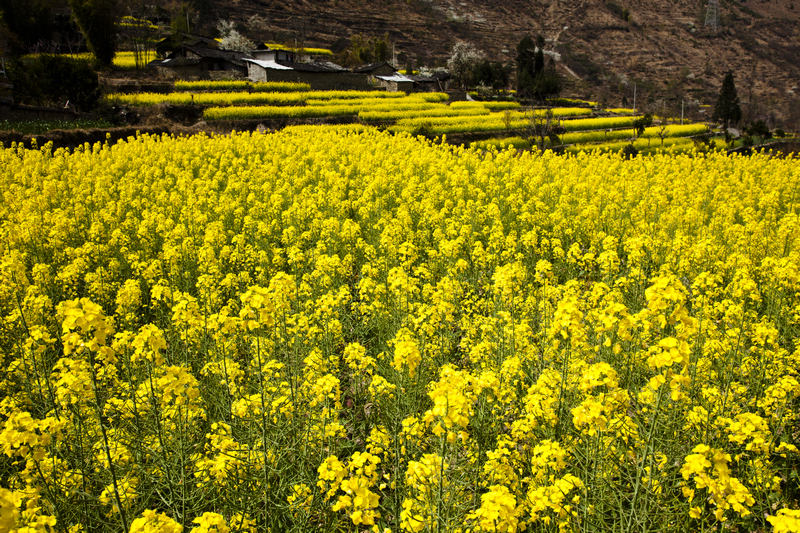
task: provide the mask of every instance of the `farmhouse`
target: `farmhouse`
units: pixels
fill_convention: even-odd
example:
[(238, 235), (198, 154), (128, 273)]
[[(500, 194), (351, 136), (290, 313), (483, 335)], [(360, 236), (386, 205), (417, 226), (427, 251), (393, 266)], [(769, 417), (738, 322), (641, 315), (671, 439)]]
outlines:
[(323, 60), (303, 61), (297, 61), (295, 52), (287, 50), (263, 50), (254, 50), (249, 54), (253, 57), (243, 59), (247, 66), (247, 77), (253, 81), (279, 81), (302, 82), (309, 83), (313, 89), (328, 90), (368, 89), (370, 86), (366, 75), (350, 71), (332, 62)]
[(413, 82), (409, 79), (399, 74), (392, 65), (384, 61), (364, 65), (354, 68), (353, 72), (360, 74), (365, 75), (370, 85), (376, 87), (383, 88), (390, 91), (413, 91)]
[(355, 68), (354, 67), (353, 72), (364, 74), (371, 76), (379, 76), (377, 75), (389, 76), (396, 73), (395, 68), (386, 61), (363, 65)]
[(243, 60), (246, 55), (241, 52), (219, 49), (215, 40), (198, 36), (184, 36), (184, 39), (164, 39), (157, 44), (156, 50), (159, 55), (166, 56), (165, 59), (155, 60), (150, 63), (161, 75), (168, 78), (191, 79), (219, 79), (242, 78), (247, 74), (247, 67)]
[(377, 75), (372, 77), (374, 80), (376, 85), (384, 88), (389, 91), (401, 91), (410, 92), (414, 90), (414, 80), (396, 72), (390, 75)]
[(163, 38), (155, 44), (155, 48), (156, 54), (160, 57), (167, 57), (180, 49), (185, 47), (200, 48), (218, 48), (218, 42), (212, 38), (198, 35), (183, 33), (180, 33)]
[(438, 90), (438, 84), (433, 80), (415, 79), (399, 74), (389, 62), (372, 63), (349, 70), (328, 60), (316, 58), (309, 54), (298, 55), (296, 51), (288, 49), (273, 49), (263, 44), (247, 53), (220, 49), (214, 39), (193, 35), (183, 35), (162, 40), (156, 46), (157, 53), (163, 58), (150, 63), (163, 77), (182, 79), (226, 79), (246, 77), (253, 81), (279, 81), (308, 83), (315, 90), (364, 90), (382, 88), (391, 91)]
[(405, 76), (413, 81), (413, 90), (416, 92), (430, 92), (445, 91), (449, 76), (435, 73), (429, 76), (417, 75), (407, 75)]

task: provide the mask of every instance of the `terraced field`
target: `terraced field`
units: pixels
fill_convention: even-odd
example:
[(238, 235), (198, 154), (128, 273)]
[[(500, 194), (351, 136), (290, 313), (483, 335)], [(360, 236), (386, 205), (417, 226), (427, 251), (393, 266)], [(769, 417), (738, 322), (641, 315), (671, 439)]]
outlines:
[(708, 126), (699, 123), (677, 124), (663, 120), (637, 134), (633, 126), (642, 115), (629, 108), (601, 109), (595, 102), (566, 98), (554, 99), (549, 107), (523, 108), (518, 102), (506, 100), (488, 101), (450, 101), (446, 93), (412, 93), (377, 91), (312, 91), (308, 85), (293, 83), (257, 83), (242, 81), (180, 81), (175, 83), (174, 91), (168, 94), (154, 93), (108, 94), (106, 100), (113, 103), (141, 107), (166, 104), (201, 106), (203, 119), (211, 123), (279, 119), (298, 121), (334, 119), (371, 125), (397, 133), (423, 134), (430, 137), (450, 135), (481, 148), (513, 146), (520, 149), (529, 149), (542, 134), (544, 123), (555, 136), (545, 135), (547, 146), (571, 152), (586, 150), (617, 151), (630, 144), (645, 152), (668, 148), (673, 151), (691, 149), (694, 145), (691, 138), (709, 133)]

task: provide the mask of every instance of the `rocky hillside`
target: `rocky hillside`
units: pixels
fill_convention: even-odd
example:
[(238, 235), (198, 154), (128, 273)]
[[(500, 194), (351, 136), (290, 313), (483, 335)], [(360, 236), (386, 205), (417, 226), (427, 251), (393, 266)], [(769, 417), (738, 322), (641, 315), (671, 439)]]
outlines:
[(466, 40), (484, 50), (489, 57), (512, 62), (517, 43), (524, 34), (543, 34), (549, 50), (569, 83), (568, 93), (601, 99), (612, 105), (621, 105), (623, 97), (631, 105), (635, 83), (639, 102), (659, 113), (664, 105), (678, 111), (681, 99), (692, 104), (713, 104), (725, 71), (733, 70), (747, 118), (758, 116), (785, 124), (800, 123), (800, 0), (720, 0), (720, 31), (714, 32), (705, 27), (706, 1), (696, 0), (576, 0), (369, 0), (214, 0), (212, 11), (217, 18), (231, 18), (242, 24), (252, 38), (331, 46), (354, 33), (377, 35), (390, 34), (400, 65), (409, 59), (416, 65), (443, 64), (455, 40)]

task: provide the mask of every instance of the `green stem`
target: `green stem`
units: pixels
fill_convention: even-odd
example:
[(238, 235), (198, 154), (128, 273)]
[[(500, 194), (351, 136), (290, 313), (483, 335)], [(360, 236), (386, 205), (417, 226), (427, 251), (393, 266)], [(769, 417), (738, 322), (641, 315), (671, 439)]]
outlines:
[(117, 503), (124, 533), (128, 531), (128, 524), (124, 509), (122, 504), (115, 470), (109, 448), (107, 434), (103, 421), (102, 412), (100, 405), (100, 395), (97, 385), (94, 356), (92, 351), (88, 349), (89, 358), (89, 362), (91, 369), (92, 385), (95, 398), (95, 406), (98, 418), (99, 425), (103, 440), (103, 446), (110, 470), (115, 499)]
[(631, 502), (630, 514), (626, 523), (625, 531), (631, 531), (632, 524), (636, 510), (636, 505), (638, 498), (641, 485), (641, 477), (640, 466), (644, 464), (648, 457), (655, 427), (666, 383), (664, 383), (659, 389), (656, 405), (653, 412), (653, 416), (648, 433), (642, 457), (637, 463), (637, 468), (635, 481), (634, 492)]

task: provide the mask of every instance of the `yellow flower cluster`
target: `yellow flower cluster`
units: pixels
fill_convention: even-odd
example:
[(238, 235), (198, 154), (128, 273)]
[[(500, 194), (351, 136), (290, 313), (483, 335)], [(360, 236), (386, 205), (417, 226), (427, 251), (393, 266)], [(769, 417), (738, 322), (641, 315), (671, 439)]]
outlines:
[(465, 531), (797, 530), (800, 403), (800, 167), (796, 158), (703, 154), (623, 159), (613, 155), (532, 153), (456, 147), (369, 128), (302, 126), (271, 134), (141, 138), (68, 150), (6, 148), (0, 154), (0, 531), (39, 531)]
[(470, 518), (476, 521), (476, 531), (510, 533), (518, 531), (519, 523), (517, 516), (519, 512), (515, 497), (506, 486), (498, 485), (492, 485), (487, 493), (481, 495), (481, 507), (471, 514)]
[(775, 516), (768, 516), (767, 519), (769, 523), (773, 526), (774, 533), (790, 533), (800, 531), (800, 510), (784, 509), (780, 509)]
[[(710, 494), (709, 501), (715, 505), (714, 513), (718, 521), (723, 519), (726, 510), (731, 509), (743, 517), (750, 514), (750, 508), (755, 502), (748, 489), (736, 478), (730, 476), (729, 463), (732, 457), (718, 449), (712, 449), (705, 445), (697, 445), (686, 458), (681, 473), (685, 480), (692, 480), (697, 489), (707, 489)], [(684, 487), (684, 495), (691, 501), (694, 497), (694, 489)], [(699, 514), (698, 510), (693, 512)]]

